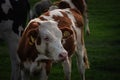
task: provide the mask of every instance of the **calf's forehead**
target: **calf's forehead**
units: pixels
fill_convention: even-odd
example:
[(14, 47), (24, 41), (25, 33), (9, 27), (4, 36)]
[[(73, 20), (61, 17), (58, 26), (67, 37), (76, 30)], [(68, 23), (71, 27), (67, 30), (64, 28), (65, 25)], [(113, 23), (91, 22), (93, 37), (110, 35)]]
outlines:
[(62, 33), (60, 29), (58, 27), (58, 23), (54, 21), (44, 21), (40, 23), (40, 33), (48, 35), (55, 35), (57, 37), (62, 37)]

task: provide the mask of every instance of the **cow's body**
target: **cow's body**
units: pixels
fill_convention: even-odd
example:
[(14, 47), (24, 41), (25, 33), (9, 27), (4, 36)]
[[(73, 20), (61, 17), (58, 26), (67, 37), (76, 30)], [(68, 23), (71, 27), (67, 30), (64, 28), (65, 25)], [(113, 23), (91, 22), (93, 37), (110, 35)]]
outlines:
[[(84, 21), (83, 16), (81, 12), (75, 8), (70, 8), (70, 5), (69, 7), (62, 9), (57, 9), (49, 11), (43, 14), (39, 17), (30, 21), (24, 32), (19, 44), (18, 50), (19, 60), (20, 58), (22, 69), (21, 67), (22, 76), (23, 80), (29, 79), (30, 78), (26, 75), (26, 71), (30, 74), (38, 73), (40, 72), (42, 75), (40, 80), (47, 80), (48, 75), (47, 75), (53, 62), (57, 62), (60, 61), (62, 62), (66, 80), (70, 80), (71, 74), (71, 58), (73, 54), (76, 54), (78, 67), (80, 74), (82, 80), (85, 80), (85, 67), (89, 67), (86, 50), (84, 40)], [(46, 22), (52, 23), (57, 23), (57, 25), (50, 25), (51, 24), (44, 25), (42, 28), (43, 23), (47, 23)], [(47, 38), (43, 39), (44, 35), (43, 33), (42, 35), (42, 31), (45, 31), (45, 34), (47, 34)], [(62, 35), (62, 38), (59, 37), (55, 37), (56, 34), (58, 34)], [(43, 43), (47, 40), (49, 43), (49, 44)], [(48, 38), (52, 38), (51, 41), (50, 43)], [(30, 66), (25, 66), (28, 64)], [(48, 28), (51, 28), (49, 31)], [(52, 44), (52, 47), (48, 47), (51, 46)], [(53, 36), (53, 37), (51, 36), (52, 34)], [(52, 42), (53, 40), (55, 42)], [(45, 29), (40, 29), (43, 28)], [(50, 32), (49, 34), (47, 33)], [(55, 47), (57, 48), (52, 48)], [(54, 28), (52, 27), (54, 26)], [(55, 39), (57, 38), (57, 40)], [(62, 41), (62, 45), (61, 43)], [(53, 45), (54, 44), (56, 45)]]
[(86, 25), (84, 25), (86, 29), (85, 29), (88, 35), (89, 33), (90, 35), (89, 22), (88, 16), (87, 7), (86, 0), (61, 0), (61, 1), (58, 5), (58, 6), (60, 9), (71, 8), (76, 9), (80, 11), (84, 18), (84, 24)]
[(16, 53), (17, 51), (18, 40), (20, 33), (21, 35), (21, 31), (25, 25), (27, 17), (27, 14), (29, 9), (29, 5), (27, 0), (0, 0), (0, 37), (1, 39), (5, 39), (8, 44), (9, 49), (10, 53), (11, 65), (12, 65), (11, 69), (12, 67), (12, 75), (11, 80), (18, 80), (19, 71), (18, 68), (18, 64), (17, 66), (18, 62)]
[(62, 9), (69, 8), (78, 9), (80, 11), (84, 18), (84, 23), (85, 23), (84, 27), (85, 25), (85, 30), (88, 35), (90, 34), (89, 23), (88, 15), (87, 8), (86, 0), (60, 0), (57, 2), (53, 3), (53, 6), (52, 3), (49, 1), (51, 0), (42, 0), (38, 2), (34, 5), (34, 6), (30, 12), (30, 19), (32, 19), (39, 16), (41, 14), (48, 10), (52, 10), (56, 8), (57, 9), (58, 8)]

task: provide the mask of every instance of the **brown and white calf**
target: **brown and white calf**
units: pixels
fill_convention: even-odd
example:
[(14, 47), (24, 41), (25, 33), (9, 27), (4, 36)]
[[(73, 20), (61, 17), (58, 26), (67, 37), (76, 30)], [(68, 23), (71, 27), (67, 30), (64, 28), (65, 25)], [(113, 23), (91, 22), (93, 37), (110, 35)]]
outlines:
[(17, 55), (17, 50), (18, 42), (21, 32), (21, 31), (23, 28), (23, 26), (25, 26), (27, 18), (27, 15), (29, 11), (29, 5), (28, 0), (0, 0), (0, 39), (4, 39), (7, 43), (9, 48), (9, 52), (11, 63), (11, 80), (18, 80), (19, 76), (19, 70), (17, 57), (16, 53)]
[(28, 23), (28, 25), (24, 31), (21, 39), (19, 44), (18, 51), (18, 55), (20, 60), (20, 64), (21, 70), (22, 80), (28, 80), (31, 73), (32, 74), (36, 74), (36, 73), (40, 75), (41, 73), (40, 80), (47, 80), (49, 71), (50, 71), (50, 68), (53, 62), (62, 62), (66, 80), (70, 80), (71, 74), (71, 58), (73, 54), (76, 54), (78, 67), (80, 74), (82, 80), (85, 80), (85, 68), (87, 68), (89, 67), (86, 50), (84, 40), (84, 23), (82, 15), (78, 10), (69, 8), (65, 8), (67, 9), (56, 9), (45, 13), (39, 17), (32, 20)]

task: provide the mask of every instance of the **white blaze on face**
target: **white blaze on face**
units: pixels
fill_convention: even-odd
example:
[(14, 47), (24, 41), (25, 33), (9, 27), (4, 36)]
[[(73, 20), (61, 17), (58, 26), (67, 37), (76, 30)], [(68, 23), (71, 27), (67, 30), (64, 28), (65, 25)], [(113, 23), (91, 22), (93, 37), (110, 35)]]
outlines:
[(55, 61), (59, 60), (59, 55), (62, 53), (67, 53), (65, 49), (63, 47), (61, 42), (62, 38), (62, 33), (60, 29), (58, 27), (58, 23), (54, 21), (49, 21), (51, 20), (47, 21), (41, 21), (40, 23), (40, 27), (39, 31), (40, 35), (39, 33), (41, 40), (41, 44), (39, 45), (38, 46), (36, 42), (36, 47), (39, 52), (44, 55), (48, 55), (47, 56)]

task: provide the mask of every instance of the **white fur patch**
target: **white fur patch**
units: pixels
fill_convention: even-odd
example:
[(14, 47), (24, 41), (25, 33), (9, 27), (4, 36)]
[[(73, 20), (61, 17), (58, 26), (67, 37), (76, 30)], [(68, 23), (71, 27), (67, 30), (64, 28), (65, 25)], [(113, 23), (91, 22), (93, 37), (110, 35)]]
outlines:
[(76, 9), (75, 5), (70, 1), (72, 0), (61, 0), (67, 2), (70, 6), (71, 8), (75, 8)]
[[(35, 71), (37, 70), (41, 70), (42, 67), (44, 63), (40, 62), (42, 63), (39, 63), (35, 61), (33, 62), (29, 61), (25, 61), (24, 64), (25, 69), (30, 71), (30, 75), (31, 74)], [(39, 65), (38, 66), (38, 64), (39, 64)]]
[(40, 16), (48, 20), (54, 20), (53, 17), (54, 16), (59, 16), (63, 17), (63, 14), (59, 11), (63, 11), (60, 9), (57, 9), (50, 11), (50, 16), (46, 16), (44, 15)]
[(37, 70), (41, 70), (43, 64), (41, 63), (40, 62), (38, 66), (38, 62), (32, 62), (30, 69), (30, 73), (32, 74), (33, 72)]
[(30, 69), (32, 62), (27, 61), (26, 60), (23, 64), (25, 68), (25, 69), (30, 70)]
[(12, 8), (12, 4), (11, 6), (10, 0), (5, 0), (5, 3), (1, 5), (2, 8), (5, 14), (7, 14), (10, 8)]
[(44, 55), (39, 54), (41, 55), (37, 55), (39, 56), (34, 60), (36, 61), (47, 60), (51, 59)]
[(61, 9), (57, 9), (53, 11), (50, 11), (50, 16), (54, 16), (53, 15), (64, 17), (63, 16), (60, 11), (61, 11)]
[(50, 8), (49, 6), (49, 11), (51, 11), (59, 8), (56, 6), (51, 6)]

